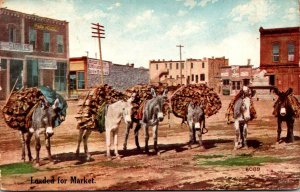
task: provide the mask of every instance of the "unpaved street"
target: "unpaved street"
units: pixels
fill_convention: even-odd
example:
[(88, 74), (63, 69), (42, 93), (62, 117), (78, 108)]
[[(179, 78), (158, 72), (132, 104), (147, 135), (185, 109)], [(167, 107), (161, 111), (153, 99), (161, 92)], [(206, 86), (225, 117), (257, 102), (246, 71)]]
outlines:
[[(98, 132), (93, 132), (89, 140), (89, 149), (92, 154), (92, 160), (86, 163), (83, 153), (78, 160), (75, 155), (78, 134), (75, 117), (77, 109), (77, 102), (69, 102), (67, 119), (61, 126), (55, 129), (55, 133), (52, 139), (52, 152), (55, 163), (51, 164), (46, 157), (46, 150), (43, 142), (41, 151), (42, 167), (33, 167), (35, 171), (29, 173), (17, 174), (21, 172), (6, 174), (1, 176), (1, 189), (10, 190), (49, 190), (53, 189), (60, 190), (81, 190), (85, 189), (96, 190), (114, 190), (155, 189), (159, 190), (168, 189), (186, 190), (191, 189), (228, 189), (233, 190), (251, 189), (255, 190), (262, 189), (294, 189), (299, 188), (300, 170), (300, 120), (296, 120), (294, 128), (295, 142), (291, 144), (275, 144), (277, 131), (276, 119), (272, 115), (272, 101), (254, 101), (258, 118), (250, 123), (248, 131), (248, 137), (249, 149), (233, 150), (234, 129), (232, 124), (227, 126), (225, 119), (225, 111), (231, 98), (222, 97), (222, 108), (217, 115), (208, 118), (206, 122), (208, 131), (203, 137), (205, 149), (200, 149), (194, 144), (192, 149), (188, 149), (187, 142), (189, 138), (187, 125), (180, 126), (181, 120), (171, 116), (169, 129), (167, 117), (158, 130), (158, 141), (161, 155), (147, 154), (135, 150), (133, 129), (130, 134), (127, 152), (122, 150), (124, 138), (124, 124), (120, 127), (119, 142), (119, 147), (122, 158), (109, 160), (105, 157), (105, 135)], [(21, 163), (21, 145), (18, 132), (5, 126), (1, 115), (0, 124), (1, 133), (0, 135), (1, 165), (16, 163)], [(70, 177), (94, 179), (94, 183), (86, 184), (71, 183)], [(43, 184), (31, 183), (31, 176), (35, 179), (51, 178), (53, 175), (55, 183)], [(144, 147), (144, 137), (142, 128), (140, 134), (140, 145)], [(284, 123), (282, 137), (286, 137), (286, 126)], [(35, 158), (34, 138), (32, 144), (32, 151)], [(60, 179), (65, 179), (66, 183), (57, 183)], [(150, 136), (150, 148), (154, 141)], [(83, 145), (80, 151), (83, 152)]]

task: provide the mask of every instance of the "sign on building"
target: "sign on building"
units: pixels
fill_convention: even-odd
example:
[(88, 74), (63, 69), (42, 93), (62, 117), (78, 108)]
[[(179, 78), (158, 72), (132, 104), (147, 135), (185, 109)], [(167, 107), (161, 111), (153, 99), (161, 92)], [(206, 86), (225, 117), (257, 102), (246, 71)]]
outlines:
[(238, 78), (239, 76), (239, 66), (233, 66), (231, 67), (232, 73), (232, 77), (234, 77)]
[(39, 59), (38, 61), (39, 65), (39, 69), (46, 69), (57, 70), (57, 64), (55, 60), (49, 60), (43, 59)]
[(0, 50), (8, 51), (25, 52), (33, 52), (33, 46), (29, 44), (25, 44), (9, 42), (1, 42), (0, 40)]
[[(93, 59), (88, 59), (88, 74), (93, 75), (101, 75), (101, 66), (99, 60)], [(109, 62), (103, 61), (103, 74), (105, 75), (109, 75)]]

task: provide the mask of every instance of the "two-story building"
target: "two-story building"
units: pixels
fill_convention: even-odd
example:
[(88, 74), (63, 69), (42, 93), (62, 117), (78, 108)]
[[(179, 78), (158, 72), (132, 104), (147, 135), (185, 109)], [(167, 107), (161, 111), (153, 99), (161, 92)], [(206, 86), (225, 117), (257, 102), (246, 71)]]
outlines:
[(63, 94), (67, 94), (67, 81), (69, 50), (69, 35), (68, 22), (19, 12), (0, 7), (0, 99), (5, 99), (10, 93), (14, 85), (16, 84), (15, 91), (23, 87), (33, 87), (41, 85), (48, 86)]
[(293, 88), (295, 95), (300, 95), (300, 62), (299, 53), (300, 31), (300, 27), (278, 28), (269, 29), (265, 29), (261, 27), (259, 30), (260, 34), (260, 69), (268, 71), (266, 74), (269, 78), (269, 84), (277, 86), (280, 90), (284, 91), (289, 88)]
[(181, 84), (185, 85), (189, 84), (206, 83), (217, 91), (220, 91), (219, 83), (221, 76), (220, 77), (221, 71), (221, 66), (228, 66), (228, 59), (225, 59), (225, 57), (216, 58), (212, 57), (213, 58), (193, 59), (192, 58), (180, 61), (178, 60), (172, 61), (174, 60), (150, 60), (149, 65), (150, 83), (166, 83), (169, 85), (176, 85)]

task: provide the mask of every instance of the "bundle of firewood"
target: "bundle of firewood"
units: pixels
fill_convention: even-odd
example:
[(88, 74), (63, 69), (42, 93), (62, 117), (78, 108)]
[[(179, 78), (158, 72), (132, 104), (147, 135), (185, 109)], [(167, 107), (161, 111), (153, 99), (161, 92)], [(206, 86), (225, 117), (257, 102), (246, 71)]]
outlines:
[(189, 85), (183, 86), (179, 88), (173, 93), (171, 97), (171, 101), (172, 111), (176, 117), (183, 118), (183, 119), (186, 117), (188, 104), (192, 102), (203, 107), (206, 117), (208, 117), (217, 113), (221, 107), (222, 105), (221, 101), (218, 95), (210, 88), (205, 84), (191, 84), (193, 85)]
[(3, 108), (2, 110), (4, 119), (7, 125), (12, 128), (20, 130), (25, 131), (28, 129), (31, 124), (31, 118), (34, 108), (35, 105), (40, 101), (44, 101), (44, 97), (42, 93), (38, 88), (34, 87), (32, 88), (25, 88), (18, 91), (13, 92), (10, 97), (6, 104)]
[(115, 102), (119, 100), (126, 100), (128, 97), (121, 92), (117, 91), (110, 86), (109, 86), (105, 84), (98, 87), (89, 92), (81, 105), (78, 112), (78, 116), (76, 116), (77, 122), (78, 120), (78, 124), (77, 128), (81, 129), (82, 128), (94, 128), (98, 127), (97, 124), (97, 115), (104, 109), (105, 105), (106, 104), (110, 104)]

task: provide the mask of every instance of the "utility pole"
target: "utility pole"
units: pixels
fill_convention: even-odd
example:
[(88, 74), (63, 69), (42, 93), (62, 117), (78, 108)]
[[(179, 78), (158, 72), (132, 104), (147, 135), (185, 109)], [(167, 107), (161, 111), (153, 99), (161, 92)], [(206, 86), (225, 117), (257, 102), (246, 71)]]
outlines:
[(184, 45), (183, 47), (180, 43), (180, 45), (178, 45), (175, 47), (179, 47), (180, 55), (180, 83), (182, 86), (182, 62), (181, 64), (182, 59), (182, 55), (181, 48), (184, 47)]
[(92, 37), (98, 38), (99, 49), (100, 59), (101, 75), (101, 83), (103, 86), (104, 82), (104, 78), (103, 63), (102, 59), (101, 44), (101, 40), (99, 39), (104, 38), (106, 38), (101, 35), (105, 35), (105, 33), (104, 26), (103, 26), (98, 23), (97, 24), (93, 23), (92, 24), (92, 29), (96, 30), (97, 31), (93, 31), (92, 34), (93, 34)]

